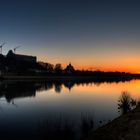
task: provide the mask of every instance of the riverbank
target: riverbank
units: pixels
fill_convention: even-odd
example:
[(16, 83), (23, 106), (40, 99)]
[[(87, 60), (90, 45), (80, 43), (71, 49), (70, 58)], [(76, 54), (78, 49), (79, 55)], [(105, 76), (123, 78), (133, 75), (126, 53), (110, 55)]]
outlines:
[(140, 106), (137, 107), (137, 108), (130, 112), (115, 119), (109, 123), (93, 132), (91, 132), (85, 140), (140, 140)]
[(36, 81), (40, 80), (43, 81), (41, 80), (46, 81), (76, 81), (74, 80), (79, 81), (90, 81), (101, 82), (99, 81), (103, 82), (104, 81), (111, 82), (128, 81), (134, 79), (135, 79), (135, 77), (115, 76), (100, 76), (84, 75), (40, 75), (36, 76), (30, 75), (32, 76), (22, 75), (24, 76), (20, 75), (6, 75), (8, 76), (4, 75), (6, 76), (2, 76), (1, 75), (0, 80), (8, 80), (21, 81), (25, 80), (24, 81), (28, 80), (31, 81)]

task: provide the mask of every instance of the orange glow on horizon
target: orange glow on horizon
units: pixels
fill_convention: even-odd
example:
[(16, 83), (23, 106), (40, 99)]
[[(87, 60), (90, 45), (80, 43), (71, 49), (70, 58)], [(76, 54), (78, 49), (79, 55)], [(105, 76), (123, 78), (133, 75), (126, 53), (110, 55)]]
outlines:
[(89, 70), (94, 71), (98, 70), (108, 72), (106, 71), (110, 71), (117, 72), (115, 71), (122, 72), (136, 73), (140, 74), (140, 65), (138, 65), (138, 60), (133, 58), (134, 59), (127, 58), (129, 59), (122, 59), (121, 61), (117, 60), (110, 60), (103, 62), (99, 62), (99, 64), (97, 59), (94, 63), (92, 60), (88, 61), (88, 60), (83, 61), (79, 59), (80, 60), (75, 60), (71, 58), (71, 61), (65, 59), (65, 58), (60, 59), (54, 58), (48, 58), (50, 59), (43, 57), (37, 57), (39, 58), (38, 61), (41, 61), (50, 63), (55, 65), (57, 63), (61, 63), (64, 69), (70, 62), (71, 62), (71, 63), (77, 71), (78, 70)]

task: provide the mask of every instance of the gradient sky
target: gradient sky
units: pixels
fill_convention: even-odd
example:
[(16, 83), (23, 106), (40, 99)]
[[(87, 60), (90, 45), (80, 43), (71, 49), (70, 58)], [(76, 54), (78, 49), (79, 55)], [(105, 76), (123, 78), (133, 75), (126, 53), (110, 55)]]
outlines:
[(58, 63), (62, 63), (64, 66), (70, 62), (77, 68), (84, 69), (92, 69), (96, 70), (98, 69), (108, 71), (112, 70), (115, 71), (140, 72), (140, 2), (137, 0), (0, 0), (0, 42), (7, 42), (3, 49), (3, 53), (6, 54), (9, 49), (13, 49), (17, 45), (23, 46), (17, 50), (17, 53), (29, 54), (38, 56), (38, 60), (46, 61), (54, 64)]

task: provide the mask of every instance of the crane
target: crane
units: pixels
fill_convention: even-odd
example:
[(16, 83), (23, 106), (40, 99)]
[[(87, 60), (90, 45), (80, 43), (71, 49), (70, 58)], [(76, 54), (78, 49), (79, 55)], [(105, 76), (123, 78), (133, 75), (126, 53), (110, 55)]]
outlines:
[(0, 54), (2, 54), (2, 50), (3, 46), (7, 43), (2, 43), (0, 46)]
[(16, 52), (16, 50), (22, 46), (18, 46), (13, 49), (14, 51), (15, 54)]

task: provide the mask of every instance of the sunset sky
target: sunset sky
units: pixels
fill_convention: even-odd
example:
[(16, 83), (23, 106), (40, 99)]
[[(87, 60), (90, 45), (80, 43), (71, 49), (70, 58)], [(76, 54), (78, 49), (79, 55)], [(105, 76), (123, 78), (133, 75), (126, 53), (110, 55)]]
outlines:
[(137, 0), (0, 0), (0, 42), (7, 42), (3, 49), (3, 53), (6, 54), (9, 49), (13, 49), (17, 45), (23, 46), (17, 50), (17, 53), (26, 54), (36, 55), (38, 58), (38, 60), (49, 62), (54, 64), (58, 63), (62, 63), (64, 66), (70, 62), (78, 69), (91, 69), (96, 70), (98, 69), (108, 71), (117, 71), (136, 72), (140, 72), (140, 2)]

